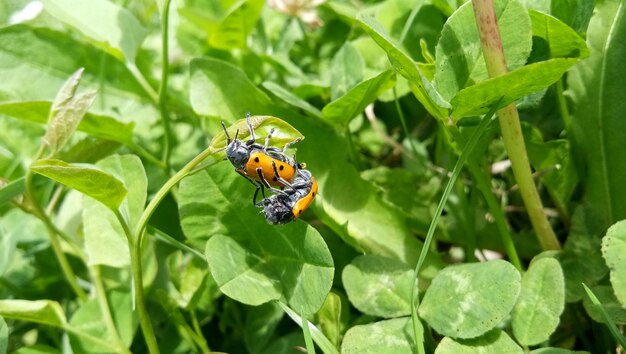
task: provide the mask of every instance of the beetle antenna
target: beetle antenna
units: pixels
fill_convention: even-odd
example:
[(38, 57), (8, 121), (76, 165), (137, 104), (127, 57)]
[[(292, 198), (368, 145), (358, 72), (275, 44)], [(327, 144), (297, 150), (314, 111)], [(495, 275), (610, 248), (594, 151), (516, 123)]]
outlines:
[(221, 121), (221, 124), (222, 126), (227, 139), (227, 145), (230, 144), (231, 140), (225, 125), (223, 121)]

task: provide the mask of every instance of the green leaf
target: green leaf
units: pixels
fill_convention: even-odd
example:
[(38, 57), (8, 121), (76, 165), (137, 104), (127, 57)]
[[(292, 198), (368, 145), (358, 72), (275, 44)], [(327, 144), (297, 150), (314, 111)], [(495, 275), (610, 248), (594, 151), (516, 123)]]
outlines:
[(79, 0), (43, 0), (46, 11), (61, 21), (73, 27), (96, 42), (103, 48), (119, 59), (134, 63), (137, 52), (147, 34), (146, 30), (131, 12), (112, 2), (105, 0), (91, 0), (87, 2)]
[[(130, 292), (114, 290), (106, 294), (115, 327), (120, 337), (127, 348), (131, 345), (135, 333), (138, 326), (138, 320), (135, 311), (129, 311), (132, 307), (132, 298)], [(112, 337), (102, 319), (103, 315), (97, 299), (92, 299), (83, 304), (74, 312), (70, 321), (70, 325), (108, 343), (115, 343)], [(69, 336), (71, 346), (74, 352), (105, 353), (110, 352), (111, 348), (102, 346), (80, 336), (70, 333)]]
[[(471, 2), (467, 2), (451, 15), (444, 26), (438, 43), (436, 47), (436, 68), (435, 77), (433, 82), (442, 96), (456, 108), (455, 104), (451, 101), (462, 89), (469, 87), (488, 78), (481, 45), (472, 4)], [(496, 16), (502, 39), (502, 44), (506, 57), (506, 63), (511, 71), (522, 67), (531, 51), (532, 41), (530, 18), (526, 9), (518, 1), (512, 0), (494, 0)], [(493, 102), (484, 104), (487, 109), (491, 106)]]
[(25, 192), (25, 184), (24, 182), (25, 178), (21, 177), (4, 185), (0, 189), (0, 205), (3, 205), (18, 196)]
[(602, 240), (602, 253), (607, 265), (610, 270), (610, 279), (615, 295), (622, 305), (626, 308), (626, 224), (626, 220), (622, 220), (609, 228)]
[(393, 71), (385, 71), (380, 74), (370, 79), (364, 81), (349, 90), (346, 94), (331, 102), (323, 108), (322, 113), (324, 119), (343, 127), (347, 125), (352, 119), (362, 112), (368, 105), (374, 101), (385, 91), (391, 88), (395, 85), (395, 75)]
[(276, 328), (284, 316), (284, 312), (277, 302), (269, 302), (259, 306), (249, 308), (246, 314), (246, 321), (244, 331), (244, 341), (249, 353), (258, 353), (269, 344), (275, 334)]
[(295, 107), (299, 108), (315, 117), (321, 118), (322, 114), (318, 109), (306, 101), (300, 98), (291, 92), (287, 90), (281, 86), (273, 82), (269, 81), (264, 81), (261, 85), (273, 95), (285, 102)]
[(445, 337), (439, 343), (435, 351), (435, 354), (453, 353), (458, 354), (472, 354), (476, 353), (487, 354), (498, 354), (502, 353), (513, 354), (521, 354), (525, 351), (503, 331), (498, 329), (495, 329), (477, 338), (469, 339), (460, 339), (456, 340), (449, 337)]
[(410, 308), (411, 287), (414, 282), (414, 274), (411, 268), (407, 264), (393, 259), (378, 256), (368, 255), (358, 257), (345, 267), (342, 273), (343, 284), (349, 299), (353, 306), (365, 314), (386, 318), (410, 315)]
[[(13, 256), (16, 250), (17, 243), (18, 237), (15, 237), (6, 231), (2, 224), (0, 224), (0, 277), (3, 276), (9, 267), (13, 259)], [(4, 217), (3, 216), (2, 220), (4, 224)]]
[(345, 42), (343, 46), (337, 52), (331, 61), (330, 74), (330, 80), (331, 100), (335, 100), (344, 95), (363, 80), (364, 61), (357, 50), (349, 42)]
[[(615, 324), (622, 325), (626, 324), (626, 309), (618, 300), (615, 295), (613, 288), (610, 286), (601, 285), (590, 288), (596, 296), (606, 312)], [(589, 297), (583, 297), (583, 305), (588, 315), (595, 321), (603, 324), (605, 320), (604, 316), (598, 307), (593, 304)]]
[[(246, 112), (250, 112), (254, 115), (255, 111), (261, 112), (271, 104), (270, 98), (262, 91), (255, 87), (252, 83), (239, 68), (228, 63), (214, 59), (193, 59), (191, 65), (190, 99), (193, 109), (199, 114), (217, 117), (226, 120), (230, 120), (234, 117), (245, 117)], [(244, 94), (240, 92), (242, 87), (246, 87), (249, 91)]]
[(510, 263), (498, 260), (481, 263), (475, 263), (449, 266), (438, 273), (428, 288), (419, 308), (419, 314), (429, 325), (439, 333), (446, 336), (465, 339), (479, 336), (489, 331), (502, 322), (513, 308), (517, 300), (520, 290), (520, 274)]
[(410, 318), (405, 317), (381, 321), (365, 325), (359, 325), (351, 327), (345, 334), (341, 348), (341, 354), (369, 354), (388, 353), (401, 354), (406, 353), (413, 354), (415, 345)]
[(578, 33), (585, 33), (591, 17), (593, 13), (594, 5), (595, 1), (585, 0), (560, 0), (556, 1), (550, 1), (552, 15), (558, 18), (572, 28)]
[[(106, 52), (76, 39), (68, 34), (44, 28), (35, 28), (23, 24), (0, 28), (0, 78), (0, 93), (7, 92), (8, 98), (3, 101), (52, 101), (58, 90), (72, 73), (81, 67), (85, 68), (81, 84), (83, 88), (99, 89), (99, 94), (92, 108), (104, 114), (122, 119), (126, 121), (132, 120), (137, 121), (141, 120), (142, 124), (153, 121), (152, 117), (158, 116), (158, 112), (149, 102), (149, 97), (124, 64)], [(44, 112), (43, 124), (47, 122), (49, 106)]]
[(13, 319), (27, 321), (50, 326), (61, 327), (66, 324), (65, 316), (59, 302), (48, 300), (38, 300), (34, 301), (22, 300), (0, 300), (0, 316)]
[(89, 91), (76, 96), (76, 90), (82, 76), (83, 69), (80, 69), (68, 79), (57, 95), (52, 105), (50, 115), (50, 119), (46, 133), (42, 139), (50, 148), (53, 154), (59, 151), (67, 142), (74, 132), (94, 100), (97, 92), (95, 90)]
[[(76, 128), (95, 137), (119, 142), (128, 145), (132, 145), (134, 123), (122, 123), (111, 117), (87, 113)], [(19, 119), (44, 124), (47, 122), (48, 117), (52, 104), (46, 101), (28, 101), (22, 102), (0, 103), (0, 113), (9, 116)]]
[(586, 45), (584, 39), (580, 37), (577, 33), (568, 26), (556, 18), (541, 12), (529, 10), (530, 17), (532, 22), (532, 32), (533, 36), (543, 39), (548, 44), (549, 54), (548, 58), (584, 58), (589, 56), (589, 50)]
[[(114, 267), (123, 267), (130, 264), (130, 256), (127, 238), (120, 223), (112, 212), (99, 203), (89, 198), (83, 198), (83, 229), (85, 241), (85, 246), (89, 265), (106, 265)], [(147, 196), (147, 178), (140, 159), (133, 155), (113, 155), (100, 161), (95, 165), (100, 169), (122, 183), (122, 187), (129, 192), (119, 206), (119, 210), (131, 230), (135, 228), (144, 209)]]
[(261, 0), (245, 0), (239, 1), (219, 0), (221, 1), (211, 2), (210, 6), (189, 5), (180, 9), (180, 14), (196, 26), (204, 31), (208, 37), (208, 42), (210, 46), (224, 50), (247, 47), (247, 38), (254, 28), (260, 16), (265, 1)]
[(444, 99), (423, 74), (415, 61), (397, 44), (393, 42), (383, 27), (375, 20), (367, 15), (359, 14), (357, 17), (357, 21), (365, 31), (387, 54), (392, 65), (397, 72), (409, 80), (413, 87), (417, 98), (432, 115), (443, 120), (448, 115), (446, 109), (451, 107), (449, 103)]
[(624, 78), (626, 74), (626, 68), (623, 64), (623, 59), (626, 55), (626, 7), (621, 1), (605, 1), (598, 4), (590, 24), (587, 39), (591, 54), (588, 58), (578, 64), (569, 72), (568, 79), (569, 89), (574, 103), (570, 128), (567, 135), (572, 137), (573, 149), (579, 158), (579, 170), (587, 175), (580, 178), (584, 181), (584, 200), (605, 217), (607, 226), (626, 218), (626, 205), (620, 196), (626, 195), (626, 161), (623, 157), (623, 133), (626, 129), (626, 120), (622, 119), (622, 114), (626, 109), (626, 101), (623, 96)]
[(211, 273), (224, 294), (238, 301), (252, 305), (258, 305), (274, 300), (283, 300), (298, 312), (309, 314), (316, 312), (322, 305), (331, 287), (334, 270), (330, 253), (322, 238), (315, 229), (300, 221), (277, 227), (268, 224), (251, 202), (254, 189), (247, 181), (237, 174), (228, 162), (224, 162), (182, 180), (179, 192), (181, 223), (186, 236), (196, 242), (207, 239), (206, 254)]
[(0, 317), (0, 354), (6, 354), (8, 345), (8, 338), (9, 334), (8, 331), (8, 327), (6, 323), (2, 317)]
[(343, 331), (342, 313), (347, 313), (346, 309), (342, 307), (342, 301), (340, 296), (334, 292), (330, 292), (327, 297), (322, 307), (316, 315), (318, 325), (324, 335), (338, 348), (342, 338)]
[(528, 346), (538, 344), (549, 339), (550, 335), (554, 332), (559, 323), (560, 317), (565, 305), (565, 287), (563, 273), (557, 260), (550, 258), (540, 258), (532, 262), (529, 268), (522, 278), (522, 289), (512, 314), (512, 326), (513, 334), (520, 344)]
[(45, 159), (34, 162), (30, 167), (33, 171), (49, 178), (70, 188), (75, 189), (88, 196), (102, 203), (112, 210), (116, 210), (125, 198), (127, 191), (123, 184), (116, 178), (109, 174), (91, 167), (83, 167), (66, 163), (65, 161), (50, 159)]
[[(293, 142), (296, 138), (304, 139), (303, 135), (291, 125), (282, 119), (270, 116), (250, 116), (250, 122), (254, 130), (257, 141), (263, 141), (269, 133), (271, 129), (274, 129), (270, 143), (273, 146), (278, 146), (282, 148), (286, 143)], [(250, 136), (246, 117), (235, 122), (226, 129), (232, 140), (237, 133), (238, 139), (244, 141)], [(208, 145), (217, 151), (214, 155), (217, 159), (226, 157), (224, 149), (227, 147), (227, 138), (222, 128), (213, 138)]]
[(571, 67), (579, 60), (557, 58), (527, 65), (501, 76), (485, 80), (461, 90), (457, 94), (451, 101), (453, 108), (452, 116), (456, 121), (464, 117), (483, 114), (489, 111), (490, 107), (499, 102), (499, 107), (503, 107), (531, 93), (547, 88), (559, 79)]

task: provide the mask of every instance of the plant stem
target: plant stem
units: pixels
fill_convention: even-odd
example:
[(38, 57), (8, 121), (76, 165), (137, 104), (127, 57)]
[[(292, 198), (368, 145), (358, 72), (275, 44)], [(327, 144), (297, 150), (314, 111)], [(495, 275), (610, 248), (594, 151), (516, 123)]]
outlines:
[(307, 354), (315, 354), (315, 349), (311, 336), (310, 330), (306, 316), (301, 316), (302, 322), (301, 326), (303, 330), (303, 334), (307, 351)]
[(168, 37), (169, 29), (168, 25), (169, 19), (169, 11), (171, 0), (165, 0), (163, 5), (161, 23), (162, 21), (162, 72), (158, 95), (159, 108), (163, 125), (164, 131), (163, 151), (162, 160), (166, 167), (167, 171), (169, 171), (171, 150), (172, 135), (170, 117), (167, 105), (167, 89), (169, 70), (169, 50)]
[[(514, 175), (532, 224), (543, 250), (557, 250), (561, 248), (560, 244), (544, 212), (540, 197), (533, 180), (521, 128), (518, 112), (514, 102), (498, 111), (500, 127), (505, 147), (511, 161)], [(488, 72), (490, 77), (496, 77), (506, 74), (508, 70), (502, 46), (500, 35), (493, 4), (493, 0), (472, 0), (483, 52)]]
[(556, 82), (556, 92), (558, 103), (558, 105), (562, 120), (566, 131), (569, 130), (571, 119), (565, 98), (563, 93), (564, 91), (563, 82), (564, 78), (562, 78)]
[(106, 290), (101, 276), (100, 267), (96, 265), (91, 267), (92, 278), (96, 291), (96, 295), (102, 315), (104, 323), (114, 343), (113, 344), (118, 347), (118, 352), (127, 354), (131, 353), (126, 347), (119, 334), (113, 320), (110, 308), (106, 294)]
[(145, 306), (145, 299), (143, 285), (143, 281), (141, 259), (141, 247), (138, 240), (134, 239), (130, 229), (119, 210), (113, 210), (114, 214), (121, 225), (128, 240), (132, 273), (132, 283), (134, 294), (134, 301), (141, 327), (148, 350), (152, 354), (158, 354), (159, 350), (158, 346), (150, 318)]
[(154, 104), (158, 104), (159, 100), (158, 98), (158, 94), (152, 87), (138, 68), (135, 63), (127, 62), (126, 67), (144, 90)]
[(157, 192), (154, 197), (147, 206), (141, 216), (135, 231), (136, 241), (141, 245), (143, 237), (143, 232), (150, 218), (158, 205), (171, 189), (181, 180), (185, 177), (199, 164), (216, 151), (211, 147), (209, 147), (199, 154), (167, 181)]
[(409, 134), (408, 128), (406, 124), (406, 121), (398, 100), (396, 88), (394, 86), (393, 90), (395, 106), (399, 116), (405, 135), (408, 140), (415, 158), (419, 157), (418, 156), (417, 150), (412, 139), (411, 138)]
[(418, 349), (418, 353), (424, 353), (423, 338), (422, 332), (418, 324), (419, 320), (417, 316), (417, 306), (420, 302), (416, 292), (418, 277), (419, 272), (430, 248), (433, 238), (440, 216), (457, 179), (460, 174), (463, 167), (480, 137), (489, 124), (494, 113), (493, 109), (483, 117), (479, 125), (472, 134), (467, 143), (464, 147), (453, 169), (451, 176), (446, 185), (430, 225), (414, 271), (414, 284), (411, 289), (411, 316), (415, 341)]
[[(66, 257), (62, 249), (59, 236), (56, 232), (56, 229), (43, 209), (36, 199), (33, 182), (34, 173), (29, 169), (26, 175), (25, 182), (26, 195), (28, 199), (33, 207), (33, 213), (44, 223), (49, 235), (51, 245), (63, 273), (70, 286), (79, 298), (81, 302), (85, 302), (89, 299), (81, 287), (78, 285), (77, 278)], [(45, 145), (42, 144), (39, 149), (34, 159), (35, 162), (42, 156), (45, 150)]]
[[(506, 222), (505, 216), (503, 211), (492, 191), (488, 176), (485, 171), (481, 169), (477, 162), (470, 158), (467, 163), (468, 168), (472, 177), (486, 202), (489, 209), (493, 217), (501, 239), (510, 262), (521, 272), (523, 268), (513, 242), (509, 228)], [(465, 147), (467, 143), (455, 125), (451, 125), (449, 130), (454, 138), (458, 141), (461, 148)]]

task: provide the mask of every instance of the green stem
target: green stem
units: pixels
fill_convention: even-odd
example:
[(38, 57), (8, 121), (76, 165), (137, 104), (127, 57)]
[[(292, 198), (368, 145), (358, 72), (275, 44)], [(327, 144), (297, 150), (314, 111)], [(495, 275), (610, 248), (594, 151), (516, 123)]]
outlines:
[(153, 155), (148, 151), (142, 147), (134, 143), (133, 143), (127, 147), (130, 149), (138, 155), (157, 166), (165, 170), (167, 167), (163, 162)]
[(134, 294), (134, 301), (143, 335), (148, 348), (149, 353), (154, 354), (158, 354), (159, 350), (158, 346), (150, 318), (145, 306), (145, 298), (143, 286), (143, 279), (141, 261), (141, 248), (140, 243), (135, 240), (128, 225), (119, 211), (114, 209), (115, 216), (122, 227), (127, 238), (129, 246), (132, 275), (132, 283)]
[[(487, 175), (474, 160), (469, 159), (467, 165), (471, 175), (486, 202), (489, 209), (494, 219), (506, 252), (511, 263), (521, 272), (523, 268), (513, 242), (511, 234), (501, 207), (493, 193)], [(467, 144), (457, 127), (452, 125), (449, 130), (463, 149)]]
[(478, 127), (473, 133), (465, 146), (454, 167), (451, 176), (446, 185), (430, 225), (420, 254), (414, 272), (414, 285), (411, 290), (411, 315), (415, 340), (419, 353), (424, 353), (423, 342), (423, 335), (418, 324), (419, 320), (417, 316), (417, 306), (419, 302), (416, 291), (419, 272), (432, 243), (435, 230), (444, 207), (460, 173), (471, 152), (475, 146), (478, 140), (489, 124), (494, 113), (495, 107), (488, 114), (483, 117)]
[(190, 315), (194, 332), (198, 338), (200, 347), (203, 349), (203, 353), (211, 353), (210, 347), (209, 347), (207, 342), (202, 333), (202, 331), (197, 318), (196, 313), (195, 311), (191, 311)]
[(139, 84), (144, 90), (154, 104), (158, 104), (159, 102), (158, 94), (152, 87), (136, 65), (135, 63), (127, 62), (126, 65), (127, 68)]
[[(543, 210), (543, 206), (534, 182), (525, 146), (518, 112), (514, 102), (498, 111), (500, 127), (505, 147), (511, 161), (514, 175), (531, 222), (541, 245), (544, 250), (557, 250), (561, 248), (560, 244)], [(488, 72), (490, 77), (496, 77), (506, 74), (508, 70), (505, 57), (503, 52), (499, 29), (497, 24), (493, 0), (472, 0), (484, 56)]]
[(396, 89), (394, 86), (393, 90), (395, 106), (397, 111), (406, 137), (409, 141), (411, 148), (415, 158), (419, 157), (418, 156), (417, 150), (414, 144), (413, 139), (411, 139), (409, 133), (405, 118), (401, 108), (399, 102), (397, 95)]
[(556, 92), (558, 104), (559, 109), (564, 126), (565, 130), (567, 131), (570, 125), (571, 119), (564, 94), (564, 90), (563, 83), (564, 78), (562, 78), (556, 82)]
[(305, 344), (307, 349), (307, 353), (310, 354), (315, 354), (315, 348), (311, 337), (311, 333), (310, 330), (306, 316), (301, 316), (302, 321), (301, 326), (303, 330), (303, 335), (305, 340)]
[(103, 282), (99, 266), (91, 266), (92, 280), (96, 290), (96, 295), (103, 318), (104, 323), (114, 343), (114, 345), (118, 347), (118, 352), (126, 354), (132, 353), (127, 348), (120, 336), (113, 320), (105, 289), (104, 282)]
[(195, 167), (212, 154), (216, 152), (212, 147), (208, 147), (193, 159), (173, 176), (160, 188), (145, 209), (139, 220), (135, 234), (138, 244), (141, 245), (143, 238), (144, 230), (150, 218), (159, 204), (163, 199), (176, 184), (190, 173)]
[[(41, 206), (36, 199), (33, 182), (34, 172), (29, 169), (26, 175), (25, 182), (26, 195), (28, 199), (33, 207), (33, 212), (45, 225), (49, 235), (51, 245), (63, 273), (70, 286), (79, 298), (81, 302), (85, 302), (89, 299), (83, 289), (78, 285), (77, 278), (66, 257), (63, 251), (59, 237), (53, 224)], [(45, 150), (45, 146), (42, 144), (34, 159), (35, 162), (42, 156)]]
[(169, 172), (169, 163), (172, 145), (171, 147), (172, 136), (170, 116), (167, 105), (167, 90), (169, 71), (169, 50), (168, 37), (169, 29), (168, 25), (169, 21), (169, 11), (171, 0), (165, 0), (162, 11), (162, 70), (161, 81), (159, 87), (158, 96), (159, 108), (164, 130), (163, 153), (162, 160)]

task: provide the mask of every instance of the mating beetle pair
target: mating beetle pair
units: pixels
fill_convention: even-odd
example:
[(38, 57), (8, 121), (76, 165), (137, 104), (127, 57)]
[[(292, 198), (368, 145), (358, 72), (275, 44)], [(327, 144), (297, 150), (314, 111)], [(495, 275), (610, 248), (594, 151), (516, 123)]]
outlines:
[[(222, 125), (227, 139), (226, 154), (227, 159), (232, 163), (236, 171), (256, 186), (252, 202), (258, 207), (263, 208), (263, 213), (269, 223), (274, 224), (283, 224), (297, 219), (308, 207), (317, 193), (318, 188), (317, 183), (309, 171), (305, 169), (293, 158), (286, 155), (285, 151), (292, 145), (298, 142), (300, 138), (294, 140), (288, 143), (282, 148), (268, 146), (275, 129), (271, 129), (263, 145), (257, 143), (249, 113), (247, 117), (247, 123), (251, 138), (245, 142), (237, 139), (238, 129), (232, 141), (222, 121)], [(257, 204), (256, 200), (260, 189), (264, 199)], [(271, 191), (273, 195), (265, 197), (264, 189)], [(273, 188), (279, 187), (284, 189)]]

